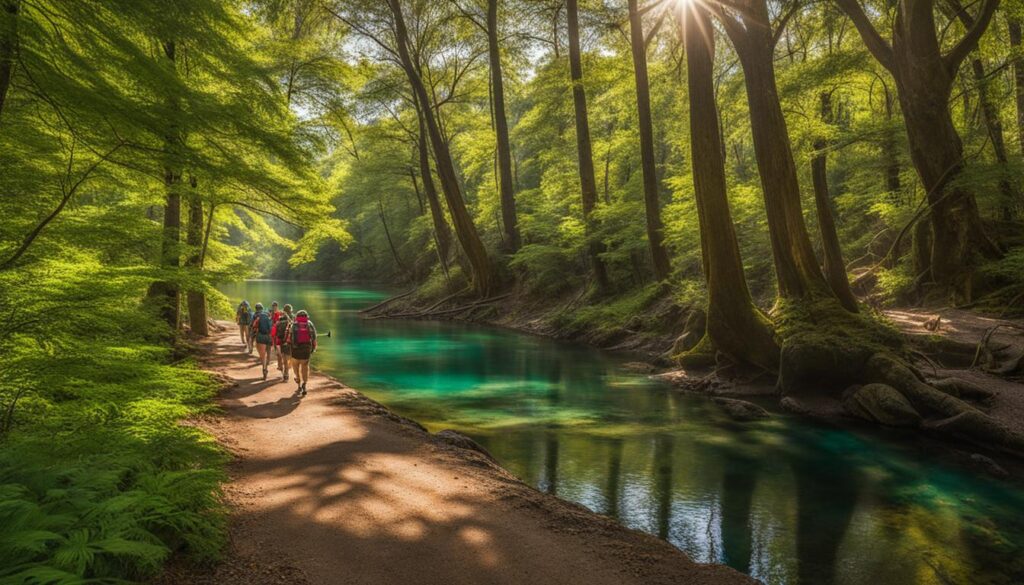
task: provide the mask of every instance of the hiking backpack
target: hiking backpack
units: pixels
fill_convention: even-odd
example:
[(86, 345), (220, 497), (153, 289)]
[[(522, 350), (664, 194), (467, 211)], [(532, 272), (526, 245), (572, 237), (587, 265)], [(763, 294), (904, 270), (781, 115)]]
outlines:
[(243, 325), (250, 325), (252, 315), (247, 306), (240, 305), (237, 311), (239, 318), (239, 323)]
[(299, 345), (310, 344), (312, 340), (310, 329), (310, 325), (308, 321), (296, 321), (292, 326), (293, 333), (292, 340), (294, 344)]
[(264, 312), (260, 312), (256, 317), (258, 320), (257, 329), (258, 327), (258, 333), (262, 335), (269, 335), (271, 331), (272, 324), (269, 316)]
[(279, 344), (283, 344), (285, 343), (288, 326), (290, 323), (286, 316), (278, 320), (278, 321), (275, 325), (274, 335), (278, 341)]

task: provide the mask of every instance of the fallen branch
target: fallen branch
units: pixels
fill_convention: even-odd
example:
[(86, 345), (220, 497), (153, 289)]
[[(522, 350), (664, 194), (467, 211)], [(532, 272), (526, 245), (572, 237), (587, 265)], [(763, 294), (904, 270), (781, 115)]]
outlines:
[(360, 310), (360, 313), (371, 313), (389, 304), (394, 301), (404, 298), (414, 293), (418, 289), (414, 288), (406, 292), (395, 296), (390, 297), (368, 308)]

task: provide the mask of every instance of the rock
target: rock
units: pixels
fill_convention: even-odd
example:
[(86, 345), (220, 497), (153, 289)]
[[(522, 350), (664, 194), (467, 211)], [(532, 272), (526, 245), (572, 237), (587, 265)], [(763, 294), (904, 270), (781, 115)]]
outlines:
[(927, 382), (933, 387), (945, 393), (958, 398), (980, 402), (989, 402), (997, 395), (997, 391), (976, 384), (967, 380), (952, 378), (946, 378)]
[(997, 478), (1004, 479), (1009, 477), (1009, 472), (992, 459), (984, 455), (978, 453), (970, 454), (970, 460), (975, 467)]
[(851, 415), (868, 421), (895, 427), (916, 427), (920, 425), (922, 419), (919, 413), (901, 393), (891, 386), (884, 384), (875, 383), (857, 387), (850, 387), (844, 394), (842, 402), (845, 411)]
[(651, 374), (656, 373), (657, 367), (651, 364), (644, 362), (629, 362), (622, 365), (622, 368), (627, 371), (640, 374)]
[(818, 393), (825, 392), (830, 393), (838, 391), (852, 380), (862, 379), (865, 366), (873, 351), (865, 347), (842, 348), (832, 343), (798, 342), (800, 343), (787, 343), (783, 346), (780, 358), (779, 386), (784, 396), (789, 396), (808, 390)]
[(469, 437), (454, 430), (446, 429), (433, 434), (434, 438), (447, 445), (467, 450), (474, 451), (481, 454), (489, 460), (497, 464), (497, 460), (483, 447)]
[(803, 416), (813, 416), (812, 411), (806, 407), (793, 397), (783, 397), (780, 402), (780, 407), (784, 410), (791, 413)]
[(753, 403), (737, 399), (725, 398), (714, 398), (715, 403), (722, 407), (733, 420), (744, 422), (764, 419), (770, 417), (770, 414), (763, 408)]

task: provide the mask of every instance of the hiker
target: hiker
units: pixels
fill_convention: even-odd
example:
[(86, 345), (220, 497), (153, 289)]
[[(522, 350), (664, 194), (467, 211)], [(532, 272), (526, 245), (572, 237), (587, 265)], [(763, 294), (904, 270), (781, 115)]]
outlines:
[(236, 316), (235, 320), (239, 327), (239, 332), (243, 345), (248, 348), (251, 354), (251, 346), (249, 336), (252, 317), (252, 313), (247, 300), (242, 300), (236, 310)]
[(287, 338), (288, 328), (291, 323), (291, 305), (285, 305), (285, 311), (280, 312), (278, 320), (274, 325), (273, 338), (273, 343), (277, 353), (277, 366), (278, 370), (283, 372), (283, 380), (288, 381), (289, 377), (291, 350), (291, 346)]
[(272, 356), (275, 354), (276, 344), (272, 342), (275, 335), (275, 331), (274, 329), (278, 323), (281, 312), (278, 308), (280, 306), (276, 300), (271, 303), (271, 308), (269, 313), (271, 321), (271, 335), (272, 341), (271, 346)]
[(263, 380), (267, 379), (270, 354), (272, 322), (270, 316), (265, 310), (261, 302), (255, 305), (256, 312), (253, 318), (251, 335), (254, 336), (256, 347), (259, 355), (259, 359), (262, 369)]
[(291, 352), (292, 364), (300, 398), (305, 396), (309, 373), (309, 360), (312, 353), (316, 351), (317, 345), (317, 336), (315, 327), (305, 310), (301, 310), (296, 313), (295, 319), (288, 328), (288, 341), (291, 346)]

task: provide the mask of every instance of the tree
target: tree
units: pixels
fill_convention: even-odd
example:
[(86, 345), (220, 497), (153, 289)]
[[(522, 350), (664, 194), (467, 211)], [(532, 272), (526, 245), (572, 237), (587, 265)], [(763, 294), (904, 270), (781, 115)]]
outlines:
[(588, 248), (595, 279), (599, 290), (608, 289), (609, 281), (606, 268), (600, 256), (603, 247), (594, 239), (592, 214), (597, 204), (597, 191), (587, 108), (587, 100), (582, 67), (579, 20), (577, 0), (566, 0), (567, 23), (569, 42), (569, 58), (575, 120), (578, 163), (583, 215), (588, 235)]
[(985, 232), (974, 193), (956, 180), (965, 167), (963, 144), (953, 122), (948, 103), (956, 73), (989, 25), (1000, 0), (985, 0), (971, 26), (952, 48), (943, 53), (937, 34), (933, 0), (898, 0), (892, 25), (892, 43), (883, 38), (857, 0), (836, 0), (851, 19), (871, 54), (893, 75), (910, 145), (911, 158), (927, 193), (931, 229), (929, 275), (933, 281), (965, 298), (972, 297), (971, 285), (979, 257), (997, 258), (1001, 251)]
[(659, 190), (654, 148), (654, 140), (647, 61), (647, 49), (649, 38), (645, 37), (641, 10), (638, 5), (638, 0), (628, 0), (630, 28), (631, 52), (633, 60), (637, 102), (638, 129), (640, 137), (640, 146), (647, 234), (655, 277), (659, 281), (667, 279), (670, 274), (670, 262), (664, 242), (663, 225), (661, 217)]
[(779, 350), (768, 320), (754, 305), (748, 289), (726, 192), (726, 180), (723, 152), (713, 85), (714, 29), (706, 9), (690, 2), (682, 12), (690, 108), (690, 136), (694, 186), (705, 264), (705, 277), (708, 293), (706, 336), (713, 346), (740, 361), (773, 371), (778, 367)]
[(774, 50), (787, 21), (796, 12), (793, 4), (773, 28), (766, 0), (745, 0), (734, 9), (718, 8), (717, 15), (732, 43), (742, 68), (750, 116), (755, 154), (758, 164), (780, 296), (797, 298), (831, 294), (815, 255), (803, 217), (798, 178), (787, 127), (780, 103), (775, 75)]

